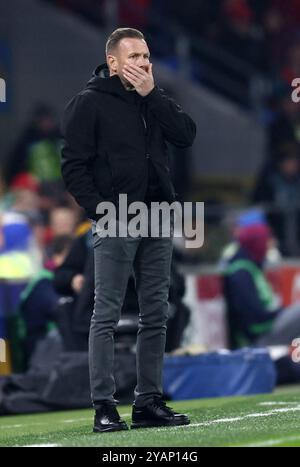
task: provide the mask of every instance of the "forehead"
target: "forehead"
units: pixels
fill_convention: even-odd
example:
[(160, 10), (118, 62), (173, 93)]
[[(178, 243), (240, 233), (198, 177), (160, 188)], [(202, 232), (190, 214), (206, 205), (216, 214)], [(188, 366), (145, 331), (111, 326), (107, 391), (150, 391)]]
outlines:
[(118, 47), (118, 52), (123, 53), (128, 55), (132, 53), (143, 54), (148, 53), (149, 55), (149, 50), (146, 42), (144, 39), (132, 38), (124, 38), (119, 42)]

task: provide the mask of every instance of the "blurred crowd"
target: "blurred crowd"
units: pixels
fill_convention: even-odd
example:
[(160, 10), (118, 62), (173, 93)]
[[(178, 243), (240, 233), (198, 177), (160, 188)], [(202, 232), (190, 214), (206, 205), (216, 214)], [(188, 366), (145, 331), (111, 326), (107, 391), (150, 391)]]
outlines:
[[(173, 26), (177, 26), (177, 32), (182, 31), (188, 36), (197, 39), (204, 39), (254, 67), (266, 73), (273, 73), (290, 84), (292, 78), (299, 77), (300, 65), (300, 39), (299, 35), (300, 21), (300, 0), (216, 0), (212, 2), (207, 0), (187, 0), (184, 5), (178, 0), (165, 0), (161, 2), (157, 0), (119, 0), (114, 2), (117, 6), (117, 23), (121, 26), (140, 28), (145, 32), (152, 49), (155, 44), (159, 44), (159, 48), (154, 48), (154, 53), (161, 54), (159, 49), (164, 50), (164, 41), (168, 41), (168, 32)], [(59, 6), (82, 16), (94, 23), (101, 25), (105, 24), (108, 7), (106, 0), (46, 0)], [(159, 36), (159, 42), (154, 36)]]
[[(237, 331), (234, 338), (243, 334), (251, 344), (257, 341), (259, 335), (252, 330), (263, 324), (259, 337), (271, 336), (271, 325), (283, 310), (277, 305), (271, 320), (268, 307), (273, 299), (261, 273), (269, 242), (276, 245), (280, 254), (294, 256), (300, 254), (298, 246), (300, 235), (300, 105), (291, 101), (291, 80), (300, 75), (300, 0), (187, 0), (184, 10), (180, 1), (133, 0), (119, 2), (119, 24), (140, 28), (152, 37), (168, 52), (173, 48), (163, 23), (152, 21), (167, 14), (170, 23), (178, 24), (191, 36), (197, 35), (249, 64), (261, 72), (272, 77), (273, 91), (266, 105), (264, 120), (267, 126), (268, 142), (266, 158), (246, 203), (248, 206), (261, 205), (266, 209), (266, 218), (238, 230), (228, 229), (228, 240), (235, 240), (235, 247), (226, 258), (228, 270), (224, 292), (231, 310), (231, 329)], [(15, 369), (25, 369), (38, 343), (54, 329), (58, 329), (65, 350), (86, 350), (90, 318), (93, 310), (94, 290), (93, 253), (89, 221), (70, 195), (65, 191), (60, 172), (60, 154), (61, 140), (56, 117), (51, 108), (43, 104), (35, 108), (31, 120), (8, 156), (0, 176), (0, 310), (6, 310), (0, 316), (0, 335), (10, 335), (10, 341), (14, 342), (13, 365)], [(176, 243), (172, 272), (172, 281), (169, 300), (171, 304), (167, 343), (167, 352), (180, 346), (183, 332), (189, 322), (189, 311), (182, 301), (185, 291), (185, 281), (177, 265), (185, 263), (198, 263), (200, 256), (191, 251), (185, 251)], [(99, 25), (104, 25), (107, 2), (98, 0), (51, 0), (66, 9), (70, 9)], [(122, 315), (130, 317), (123, 329), (119, 329), (119, 341), (136, 332), (138, 307), (133, 278), (129, 282)], [(243, 303), (247, 302), (251, 286), (256, 302), (253, 306), (252, 322), (244, 313)], [(248, 263), (248, 275), (230, 267), (231, 262), (240, 265)], [(276, 321), (280, 329), (293, 329), (293, 324)], [(264, 283), (268, 301), (256, 280)], [(160, 50), (153, 38), (154, 52), (160, 55)], [(189, 192), (188, 187), (181, 187), (182, 193)], [(286, 233), (293, 232), (293, 238)]]

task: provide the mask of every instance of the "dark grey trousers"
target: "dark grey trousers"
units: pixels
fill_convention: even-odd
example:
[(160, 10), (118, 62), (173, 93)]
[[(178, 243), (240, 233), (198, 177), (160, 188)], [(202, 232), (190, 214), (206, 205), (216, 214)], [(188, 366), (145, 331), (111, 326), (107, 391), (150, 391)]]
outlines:
[(116, 388), (113, 374), (114, 358), (114, 333), (116, 329), (125, 295), (130, 274), (134, 272), (140, 310), (136, 352), (137, 376), (137, 385), (134, 393), (136, 406), (141, 406), (152, 400), (155, 395), (162, 396), (162, 372), (166, 335), (166, 324), (168, 316), (168, 298), (170, 282), (170, 272), (172, 252), (172, 237), (143, 238), (121, 237), (111, 238), (98, 236), (95, 223), (93, 223), (93, 231), (95, 266), (95, 304), (91, 322), (89, 342), (89, 358), (91, 393), (93, 405), (96, 409), (104, 401), (115, 403), (114, 395)]

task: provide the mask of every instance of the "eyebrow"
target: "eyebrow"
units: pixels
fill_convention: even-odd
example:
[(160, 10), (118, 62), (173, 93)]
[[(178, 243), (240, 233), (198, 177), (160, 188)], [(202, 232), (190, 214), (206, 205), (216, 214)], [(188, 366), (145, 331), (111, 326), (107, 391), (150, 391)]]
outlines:
[(130, 56), (139, 55), (143, 55), (149, 57), (150, 57), (150, 53), (143, 53), (133, 52), (129, 54), (129, 58)]

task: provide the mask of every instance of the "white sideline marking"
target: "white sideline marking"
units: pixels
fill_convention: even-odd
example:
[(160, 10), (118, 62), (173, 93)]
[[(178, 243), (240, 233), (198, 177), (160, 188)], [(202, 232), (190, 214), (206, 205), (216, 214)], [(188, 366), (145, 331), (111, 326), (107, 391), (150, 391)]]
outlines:
[(273, 402), (269, 401), (271, 402), (262, 402), (257, 405), (262, 406), (287, 406), (292, 405), (296, 406), (300, 403), (296, 402)]
[[(255, 418), (268, 417), (281, 413), (296, 412), (300, 412), (300, 404), (296, 407), (275, 409), (269, 412), (253, 413), (238, 417), (219, 419), (198, 423), (194, 423), (187, 425), (180, 425), (173, 428), (181, 428), (198, 427), (205, 426), (203, 427), (210, 426), (216, 424), (237, 422), (251, 418)], [(160, 427), (157, 431), (163, 431)]]
[(20, 446), (23, 447), (33, 448), (48, 447), (46, 448), (51, 447), (59, 447), (59, 445), (57, 444), (48, 443), (44, 444), (40, 444), (26, 445)]
[[(15, 428), (30, 427), (48, 425), (49, 422), (47, 421), (43, 422), (39, 422), (29, 423), (10, 425), (0, 425), (0, 429)], [(61, 420), (60, 423), (71, 423), (87, 421), (91, 421), (92, 419), (92, 417), (88, 418), (72, 419)]]
[(15, 428), (19, 428), (31, 426), (41, 426), (48, 423), (44, 422), (46, 423), (36, 422), (38, 423), (23, 424), (7, 425), (0, 425), (0, 429)]
[(300, 440), (300, 436), (292, 436), (294, 437), (290, 437), (266, 440), (267, 441), (248, 444), (242, 445), (245, 447), (269, 447), (279, 445), (284, 443), (296, 441)]

